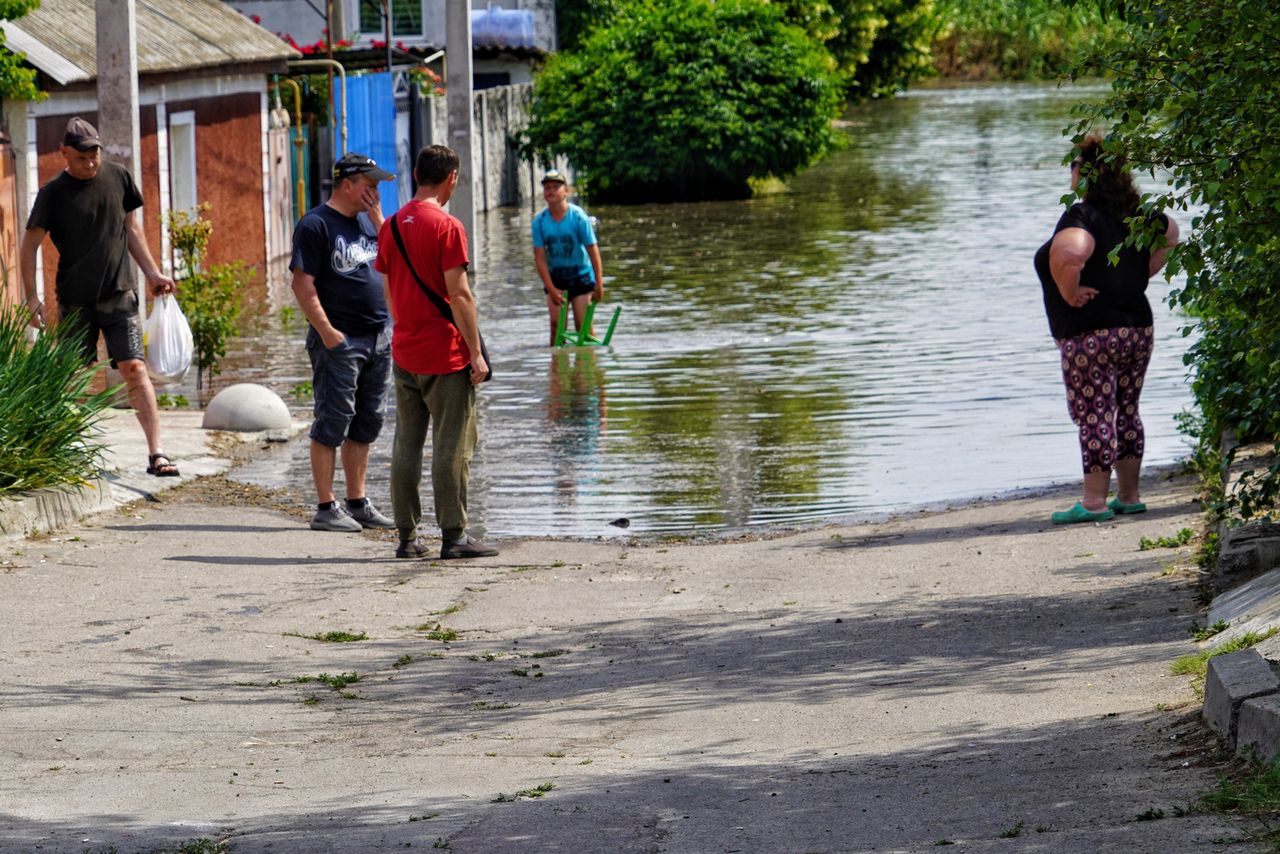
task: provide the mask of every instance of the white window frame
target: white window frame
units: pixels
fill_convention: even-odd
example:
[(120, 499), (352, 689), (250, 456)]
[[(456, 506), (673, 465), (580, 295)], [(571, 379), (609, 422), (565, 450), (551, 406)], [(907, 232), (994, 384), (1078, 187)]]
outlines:
[(194, 216), (199, 200), (197, 181), (196, 159), (197, 155), (196, 140), (196, 124), (194, 111), (180, 111), (168, 115), (168, 139), (171, 211), (185, 211)]

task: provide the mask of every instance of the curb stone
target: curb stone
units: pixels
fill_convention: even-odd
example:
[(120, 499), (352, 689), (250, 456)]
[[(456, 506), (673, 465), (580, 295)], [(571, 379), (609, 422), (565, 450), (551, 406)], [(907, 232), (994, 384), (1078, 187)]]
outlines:
[(0, 500), (0, 538), (13, 539), (51, 531), (69, 526), (84, 516), (114, 506), (114, 501), (111, 483), (100, 474), (92, 480), (80, 485), (65, 485), (43, 489)]
[[(1237, 742), (1238, 715), (1245, 701), (1280, 692), (1280, 680), (1269, 664), (1255, 649), (1250, 648), (1210, 659), (1205, 679), (1203, 715), (1211, 728), (1215, 731), (1234, 749)], [(1277, 717), (1277, 738), (1280, 739), (1280, 717)]]

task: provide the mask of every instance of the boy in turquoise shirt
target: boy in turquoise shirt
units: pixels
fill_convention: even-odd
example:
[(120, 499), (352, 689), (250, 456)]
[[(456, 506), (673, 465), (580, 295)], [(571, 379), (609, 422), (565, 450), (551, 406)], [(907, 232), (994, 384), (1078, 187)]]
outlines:
[(592, 302), (601, 302), (604, 296), (602, 263), (595, 234), (589, 217), (581, 208), (568, 202), (569, 189), (565, 177), (557, 170), (549, 170), (542, 179), (543, 195), (548, 207), (535, 217), (532, 224), (533, 249), (535, 265), (544, 286), (550, 319), (550, 344), (554, 346), (559, 313), (565, 298), (571, 301), (576, 329), (580, 331), (589, 296)]

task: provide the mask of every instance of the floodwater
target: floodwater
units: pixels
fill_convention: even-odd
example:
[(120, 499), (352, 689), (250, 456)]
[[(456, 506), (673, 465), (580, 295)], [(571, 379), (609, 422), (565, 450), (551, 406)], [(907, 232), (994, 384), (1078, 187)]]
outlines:
[[(1078, 450), (1032, 264), (1033, 251), (1050, 235), (1069, 184), (1062, 134), (1073, 103), (1102, 90), (1019, 85), (928, 90), (859, 107), (847, 116), (848, 145), (776, 193), (741, 202), (589, 208), (598, 219), (609, 300), (600, 313), (623, 307), (611, 349), (547, 349), (548, 319), (532, 265), (528, 231), (533, 210), (504, 209), (484, 215), (477, 294), (497, 376), (480, 394), (480, 445), (471, 471), (472, 527), (488, 535), (615, 536), (624, 533), (610, 522), (626, 518), (631, 533), (734, 531), (863, 516), (1079, 480)], [(1148, 290), (1156, 312), (1157, 348), (1142, 400), (1149, 464), (1170, 463), (1187, 452), (1173, 417), (1191, 402), (1181, 358), (1188, 341), (1163, 301), (1170, 286), (1158, 277)], [(270, 330), (240, 341), (217, 385), (253, 380), (273, 386), (306, 418), (307, 405), (289, 392), (307, 378), (302, 325), (272, 317)], [(242, 480), (311, 492), (305, 437), (288, 452), (240, 470)], [(393, 412), (374, 450), (369, 493), (385, 507)]]

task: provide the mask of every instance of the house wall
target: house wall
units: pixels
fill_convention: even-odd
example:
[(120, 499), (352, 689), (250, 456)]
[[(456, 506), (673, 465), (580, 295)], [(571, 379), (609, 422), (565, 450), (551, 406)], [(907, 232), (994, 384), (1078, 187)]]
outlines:
[[(315, 10), (324, 8), (323, 4), (312, 5), (302, 0), (229, 0), (229, 5), (252, 19), (257, 19), (262, 27), (271, 32), (289, 36), (301, 47), (323, 40), (326, 23), (324, 16)], [(491, 1), (501, 8), (530, 10), (534, 13), (535, 45), (543, 50), (552, 51), (556, 50), (554, 0), (471, 0), (472, 9), (478, 11), (486, 9)], [(439, 47), (445, 45), (445, 0), (422, 0), (422, 32), (419, 36), (393, 34), (392, 41), (414, 46)], [(360, 34), (359, 29), (359, 6), (364, 0), (335, 0), (334, 35), (365, 45), (374, 40), (383, 41), (383, 32)]]
[(220, 264), (240, 260), (256, 268), (256, 280), (262, 281), (266, 273), (266, 227), (263, 204), (263, 154), (262, 97), (255, 93), (242, 93), (212, 98), (196, 98), (167, 101), (167, 114), (190, 111), (195, 113), (197, 154), (196, 165), (198, 200), (212, 205), (207, 218), (214, 223), (208, 251), (207, 263)]
[[(171, 191), (168, 158), (168, 125), (171, 114), (188, 110), (195, 114), (197, 199), (212, 204), (208, 217), (213, 224), (208, 262), (219, 263), (240, 260), (254, 267), (254, 285), (260, 285), (267, 272), (266, 220), (275, 208), (266, 199), (266, 78), (264, 74), (213, 76), (202, 75), (159, 82), (143, 79), (139, 93), (141, 176), (135, 176), (145, 201), (140, 213), (149, 246), (158, 263), (168, 271), (174, 269), (165, 216), (170, 207)], [(23, 226), (38, 188), (57, 174), (64, 165), (59, 149), (67, 120), (75, 114), (97, 122), (95, 94), (92, 88), (55, 92), (41, 104), (5, 103), (5, 116), (13, 133), (18, 175), (18, 220)], [(47, 240), (40, 255), (46, 294), (53, 294), (57, 252)]]

